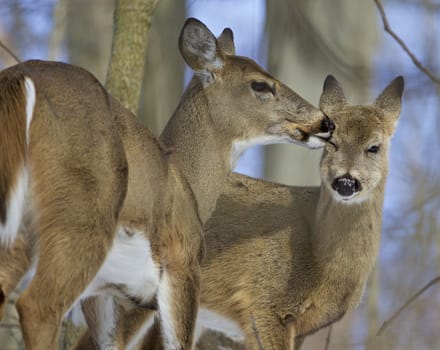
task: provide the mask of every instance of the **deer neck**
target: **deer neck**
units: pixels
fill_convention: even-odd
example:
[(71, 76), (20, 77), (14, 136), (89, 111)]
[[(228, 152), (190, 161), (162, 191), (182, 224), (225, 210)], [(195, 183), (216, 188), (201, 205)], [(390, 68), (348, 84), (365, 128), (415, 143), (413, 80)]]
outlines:
[(215, 207), (217, 199), (223, 190), (225, 185), (227, 176), (231, 171), (231, 152), (233, 136), (226, 133), (220, 133), (212, 124), (213, 118), (218, 118), (223, 116), (213, 115), (209, 105), (209, 100), (200, 87), (196, 85), (189, 87), (183, 96), (180, 104), (168, 123), (161, 136), (161, 141), (172, 150), (172, 157), (177, 158), (180, 167), (196, 198), (200, 217), (202, 222), (206, 222)]
[(382, 220), (382, 211), (384, 195), (385, 179), (375, 189), (368, 198), (359, 203), (348, 204), (336, 201), (326, 186), (321, 184), (320, 196), (316, 214), (315, 227), (312, 237), (312, 245), (315, 260), (323, 278), (339, 283), (345, 279), (348, 285), (352, 284), (359, 285), (365, 283), (367, 277), (374, 264), (379, 248)]

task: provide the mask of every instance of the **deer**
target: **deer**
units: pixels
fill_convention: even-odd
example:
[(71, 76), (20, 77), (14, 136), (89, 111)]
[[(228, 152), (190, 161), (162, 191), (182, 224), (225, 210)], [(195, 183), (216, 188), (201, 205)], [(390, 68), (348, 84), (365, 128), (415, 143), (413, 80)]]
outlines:
[[(190, 17), (185, 23), (179, 37), (179, 47), (182, 57), (195, 74), (159, 141), (134, 114), (125, 109), (87, 70), (65, 63), (31, 60), (3, 70), (0, 75), (0, 244), (12, 255), (20, 251), (20, 231), (31, 232), (37, 237), (31, 254), (35, 275), (16, 303), (27, 350), (55, 349), (61, 320), (73, 305), (83, 302), (87, 321), (98, 327), (92, 344), (99, 349), (121, 348), (121, 341), (110, 332), (115, 329), (123, 310), (138, 306), (156, 309), (160, 319), (164, 348), (169, 349), (191, 349), (198, 305), (200, 262), (204, 254), (203, 223), (207, 221), (238, 157), (248, 146), (267, 143), (298, 143), (310, 148), (321, 147), (332, 132), (333, 124), (327, 116), (248, 58), (235, 55), (232, 31), (227, 27), (217, 39), (202, 22)], [(11, 284), (2, 284), (2, 299), (6, 298)], [(16, 283), (21, 270), (13, 274)]]
[[(330, 75), (325, 81), (319, 107), (335, 124), (335, 129), (324, 149), (320, 165), (321, 185), (316, 187), (298, 187), (279, 184), (231, 173), (225, 191), (219, 198), (214, 212), (204, 226), (206, 248), (205, 257), (201, 265), (200, 307), (197, 322), (198, 334), (207, 327), (244, 340), (246, 350), (262, 350), (299, 349), (305, 337), (339, 320), (360, 303), (368, 276), (376, 261), (380, 243), (384, 192), (388, 169), (388, 150), (400, 113), (404, 82), (402, 77), (395, 78), (370, 105), (352, 105), (348, 103), (340, 84)], [(161, 349), (160, 323), (151, 319), (152, 311), (137, 309), (125, 315), (124, 335), (126, 343), (132, 345), (140, 340), (142, 349)], [(142, 340), (142, 334), (149, 326), (149, 330)]]

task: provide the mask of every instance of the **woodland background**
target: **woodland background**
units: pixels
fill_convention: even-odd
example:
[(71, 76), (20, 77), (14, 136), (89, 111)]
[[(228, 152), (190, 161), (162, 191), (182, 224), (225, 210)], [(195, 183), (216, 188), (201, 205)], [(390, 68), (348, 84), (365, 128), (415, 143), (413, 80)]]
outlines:
[[(133, 95), (126, 99), (127, 103), (158, 136), (177, 104), (190, 74), (186, 69), (177, 49), (177, 39), (185, 18), (191, 15), (200, 18), (217, 36), (225, 26), (234, 30), (238, 54), (250, 56), (308, 100), (317, 105), (326, 74), (334, 74), (352, 101), (359, 103), (369, 102), (394, 76), (403, 75), (406, 81), (403, 109), (392, 147), (390, 174), (387, 186), (381, 254), (370, 280), (361, 306), (332, 327), (331, 338), (327, 328), (307, 339), (303, 349), (440, 349), (440, 284), (433, 285), (399, 315), (380, 336), (375, 336), (382, 323), (412, 295), (440, 273), (440, 78), (440, 2), (436, 0), (385, 0), (383, 4), (389, 24), (398, 37), (394, 38), (383, 29), (382, 17), (375, 0), (153, 0), (155, 6), (148, 37), (140, 32), (138, 40), (147, 44), (146, 55), (140, 50), (122, 58), (122, 65), (133, 66), (139, 72), (145, 68), (140, 96)], [(0, 40), (22, 60), (33, 58), (63, 60), (91, 70), (104, 84), (108, 70), (112, 44), (115, 0), (0, 0)], [(237, 171), (278, 182), (296, 185), (319, 184), (318, 164), (320, 153), (291, 145), (278, 145), (253, 149), (243, 156)], [(7, 320), (0, 325), (0, 350), (23, 349), (15, 311), (11, 302)], [(237, 347), (211, 334), (205, 337), (202, 349), (228, 349)], [(61, 347), (67, 349), (77, 330), (70, 322), (66, 322)], [(0, 47), (0, 69), (16, 63), (12, 56)], [(117, 5), (130, 4), (127, 11), (133, 11), (147, 0), (119, 1)], [(400, 38), (415, 57), (415, 63), (398, 43)], [(149, 23), (150, 8), (144, 6), (145, 20)], [(120, 21), (121, 27), (137, 24)], [(423, 72), (417, 64), (427, 68)]]

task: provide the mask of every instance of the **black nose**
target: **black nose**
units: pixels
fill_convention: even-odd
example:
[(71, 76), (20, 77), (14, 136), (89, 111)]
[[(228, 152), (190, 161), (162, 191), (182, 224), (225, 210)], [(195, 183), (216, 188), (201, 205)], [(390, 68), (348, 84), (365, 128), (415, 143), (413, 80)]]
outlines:
[(328, 132), (332, 133), (335, 129), (335, 125), (331, 119), (326, 116), (325, 116), (323, 120), (321, 121), (320, 130), (323, 132)]
[(359, 181), (358, 180), (353, 178), (350, 174), (346, 174), (336, 179), (332, 182), (332, 187), (336, 192), (337, 190), (338, 194), (344, 197), (348, 197), (360, 191), (361, 190), (361, 186)]

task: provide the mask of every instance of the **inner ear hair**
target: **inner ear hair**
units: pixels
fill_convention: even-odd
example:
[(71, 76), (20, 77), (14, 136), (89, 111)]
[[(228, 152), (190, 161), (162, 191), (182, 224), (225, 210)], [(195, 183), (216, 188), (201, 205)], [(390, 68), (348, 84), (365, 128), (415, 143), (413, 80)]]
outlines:
[(401, 76), (396, 77), (382, 92), (375, 101), (375, 105), (379, 108), (386, 114), (391, 114), (397, 116), (399, 115), (401, 107), (401, 101), (404, 89), (404, 78)]
[(210, 30), (201, 22), (193, 18), (188, 18), (182, 29), (179, 39), (179, 48), (183, 58), (186, 62), (194, 71), (202, 73), (208, 71), (216, 70), (221, 68), (223, 64), (222, 56), (217, 44), (217, 40)]

